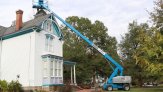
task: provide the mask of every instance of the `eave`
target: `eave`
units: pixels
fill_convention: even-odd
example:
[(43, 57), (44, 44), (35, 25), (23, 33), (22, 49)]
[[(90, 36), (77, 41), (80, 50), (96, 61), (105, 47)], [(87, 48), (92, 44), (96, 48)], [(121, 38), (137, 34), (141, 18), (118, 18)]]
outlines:
[(0, 37), (1, 40), (5, 40), (19, 36), (29, 33), (34, 32), (32, 31), (40, 32), (42, 30), (38, 27), (33, 27), (23, 30), (18, 31), (10, 34), (5, 35)]

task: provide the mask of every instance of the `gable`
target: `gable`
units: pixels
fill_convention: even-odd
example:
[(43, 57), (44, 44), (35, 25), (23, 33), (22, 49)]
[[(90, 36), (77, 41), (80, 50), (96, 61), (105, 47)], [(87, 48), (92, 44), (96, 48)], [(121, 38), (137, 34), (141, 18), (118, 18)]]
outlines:
[(56, 21), (54, 20), (52, 19), (54, 18), (50, 18), (46, 20), (42, 23), (42, 29), (50, 33), (55, 35), (61, 39), (63, 39), (63, 36), (61, 31)]

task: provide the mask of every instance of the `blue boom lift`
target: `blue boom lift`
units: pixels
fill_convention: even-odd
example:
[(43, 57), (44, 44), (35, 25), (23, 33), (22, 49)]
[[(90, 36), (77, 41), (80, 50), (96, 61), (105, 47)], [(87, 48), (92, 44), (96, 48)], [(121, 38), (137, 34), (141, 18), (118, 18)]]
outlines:
[(33, 8), (36, 8), (37, 10), (42, 9), (44, 9), (48, 11), (52, 14), (59, 20), (64, 24), (71, 29), (71, 31), (75, 33), (78, 36), (88, 43), (90, 46), (94, 47), (97, 51), (103, 55), (103, 56), (107, 61), (112, 63), (115, 67), (116, 68), (112, 70), (114, 70), (112, 74), (109, 76), (108, 77), (107, 81), (104, 83), (103, 88), (105, 90), (109, 90), (109, 91), (113, 90), (113, 88), (128, 90), (130, 90), (131, 76), (123, 76), (123, 67), (118, 63), (109, 55), (98, 47), (91, 41), (85, 36), (81, 34), (81, 33), (68, 23), (65, 21), (55, 13), (49, 9), (47, 3), (43, 0), (38, 0), (38, 2), (33, 3)]

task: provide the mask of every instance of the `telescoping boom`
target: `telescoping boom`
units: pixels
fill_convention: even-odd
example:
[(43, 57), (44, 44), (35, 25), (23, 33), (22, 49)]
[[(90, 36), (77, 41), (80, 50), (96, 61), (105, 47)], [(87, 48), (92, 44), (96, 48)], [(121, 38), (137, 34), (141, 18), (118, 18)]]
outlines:
[(109, 76), (108, 77), (107, 81), (104, 83), (103, 88), (105, 90), (113, 90), (113, 88), (118, 88), (126, 90), (129, 90), (130, 89), (130, 85), (129, 85), (131, 81), (131, 77), (129, 76), (123, 76), (123, 67), (117, 62), (109, 55), (98, 47), (91, 41), (85, 36), (81, 34), (81, 33), (68, 23), (65, 21), (55, 13), (49, 9), (47, 4), (43, 2), (45, 1), (43, 0), (38, 0), (38, 2), (34, 4), (33, 3), (33, 8), (42, 9), (44, 9), (48, 11), (59, 20), (69, 28), (70, 28), (72, 32), (73, 32), (78, 36), (88, 43), (91, 46), (95, 49), (100, 53), (102, 54), (102, 55), (107, 61), (112, 63), (115, 67), (115, 68), (112, 74)]

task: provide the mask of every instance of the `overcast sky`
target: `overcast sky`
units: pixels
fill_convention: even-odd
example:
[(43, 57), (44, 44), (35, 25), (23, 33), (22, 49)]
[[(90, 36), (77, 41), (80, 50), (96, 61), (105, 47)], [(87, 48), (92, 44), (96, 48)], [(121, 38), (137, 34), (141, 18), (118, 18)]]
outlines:
[[(119, 42), (122, 34), (123, 35), (127, 32), (128, 24), (134, 20), (136, 20), (140, 23), (145, 22), (148, 20), (149, 20), (149, 15), (147, 11), (152, 11), (154, 6), (153, 1), (155, 0), (49, 0), (49, 5), (51, 9), (61, 17), (65, 19), (66, 17), (71, 16), (75, 16), (86, 17), (92, 20), (93, 21), (98, 20), (103, 22), (108, 29), (108, 34), (116, 37)], [(32, 8), (32, 0), (0, 0), (0, 13), (1, 11), (0, 18), (0, 25), (3, 26), (7, 27), (11, 25), (12, 21), (16, 20), (15, 19), (15, 11), (19, 9), (21, 9), (24, 11), (23, 20), (24, 21), (26, 21), (32, 18), (34, 14), (34, 10)]]

